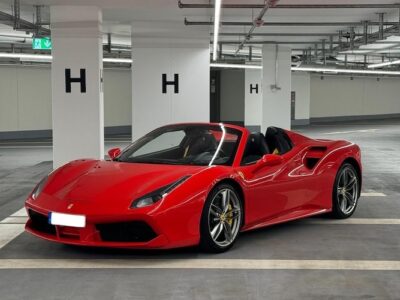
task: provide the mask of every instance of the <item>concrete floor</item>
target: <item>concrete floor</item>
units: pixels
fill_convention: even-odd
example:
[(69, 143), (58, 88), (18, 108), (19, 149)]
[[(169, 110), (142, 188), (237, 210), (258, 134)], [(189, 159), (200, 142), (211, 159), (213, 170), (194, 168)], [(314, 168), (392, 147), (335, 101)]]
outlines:
[[(25, 233), (18, 235), (0, 249), (0, 299), (263, 299), (400, 299), (400, 120), (387, 120), (336, 124), (302, 127), (296, 130), (313, 137), (350, 140), (359, 144), (363, 152), (364, 174), (363, 194), (353, 218), (338, 223), (324, 217), (297, 221), (242, 234), (236, 244), (229, 252), (218, 255), (202, 254), (195, 248), (153, 252), (122, 250), (92, 249), (59, 245), (37, 239)], [(36, 182), (51, 169), (51, 149), (49, 140), (38, 143), (28, 142), (21, 143), (9, 142), (0, 143), (0, 239), (10, 225), (1, 222), (22, 207), (24, 199)], [(106, 148), (126, 144), (124, 137), (106, 141)], [(328, 270), (317, 263), (321, 261), (329, 265)], [(351, 270), (345, 270), (349, 264), (357, 266)], [(376, 264), (380, 270), (367, 270)], [(162, 266), (157, 267), (158, 260), (162, 260)], [(86, 262), (90, 266), (81, 269)], [(273, 267), (274, 262), (281, 267)], [(183, 263), (183, 267), (175, 266)]]

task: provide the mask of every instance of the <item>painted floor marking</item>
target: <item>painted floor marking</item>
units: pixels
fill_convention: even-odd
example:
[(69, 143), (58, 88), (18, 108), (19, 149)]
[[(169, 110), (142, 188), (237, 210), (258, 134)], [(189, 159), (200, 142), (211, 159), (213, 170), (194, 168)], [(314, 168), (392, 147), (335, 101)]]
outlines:
[(26, 224), (8, 224), (0, 222), (0, 249), (2, 248), (18, 236), (24, 231), (25, 225)]
[(400, 225), (400, 219), (394, 219), (372, 218), (351, 218), (339, 220), (331, 219), (316, 219), (310, 218), (308, 219), (303, 219), (304, 222), (309, 224), (328, 225)]
[(24, 207), (22, 208), (16, 212), (11, 215), (10, 217), (26, 217), (28, 216), (27, 213), (26, 209)]
[(360, 270), (364, 271), (368, 270), (391, 271), (400, 271), (400, 261), (383, 261), (361, 260), (268, 260), (246, 259), (132, 259), (32, 259), (0, 259), (0, 269), (217, 269), (272, 270)]
[(378, 192), (362, 192), (361, 195), (363, 197), (386, 197), (386, 194)]
[(341, 131), (331, 132), (325, 133), (323, 134), (330, 135), (341, 134), (358, 133), (372, 133), (377, 131), (379, 129), (364, 129), (360, 130), (345, 131)]
[(25, 229), (25, 225), (27, 218), (27, 214), (25, 208), (22, 208), (10, 216), (4, 219), (0, 223), (0, 249), (2, 248), (22, 233), (23, 233)]

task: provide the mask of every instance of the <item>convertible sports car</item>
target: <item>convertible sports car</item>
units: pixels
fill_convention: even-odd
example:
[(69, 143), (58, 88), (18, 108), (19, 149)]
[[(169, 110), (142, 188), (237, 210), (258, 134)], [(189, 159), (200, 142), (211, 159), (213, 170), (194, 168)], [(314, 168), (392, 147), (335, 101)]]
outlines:
[(91, 246), (130, 248), (168, 248), (198, 245), (206, 251), (221, 252), (230, 248), (241, 232), (269, 225), (329, 212), (336, 218), (348, 218), (355, 212), (361, 189), (361, 154), (358, 146), (349, 142), (311, 139), (297, 133), (270, 126), (264, 135), (260, 133), (250, 133), (246, 128), (223, 124), (192, 124), (169, 125), (156, 129), (138, 140), (123, 150), (113, 148), (109, 152), (110, 160), (81, 159), (69, 163), (52, 172), (37, 185), (26, 201), (26, 207), (29, 217), (26, 226), (27, 231), (42, 238), (60, 243)]

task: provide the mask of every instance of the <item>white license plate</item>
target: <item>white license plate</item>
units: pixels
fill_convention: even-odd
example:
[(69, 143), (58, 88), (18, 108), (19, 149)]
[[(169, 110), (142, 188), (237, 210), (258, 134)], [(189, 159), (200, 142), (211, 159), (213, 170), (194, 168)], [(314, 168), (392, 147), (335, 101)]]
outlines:
[(49, 222), (49, 223), (53, 225), (57, 225), (73, 227), (77, 227), (81, 228), (85, 227), (86, 223), (86, 217), (83, 215), (77, 215), (65, 214), (52, 212), (48, 214)]

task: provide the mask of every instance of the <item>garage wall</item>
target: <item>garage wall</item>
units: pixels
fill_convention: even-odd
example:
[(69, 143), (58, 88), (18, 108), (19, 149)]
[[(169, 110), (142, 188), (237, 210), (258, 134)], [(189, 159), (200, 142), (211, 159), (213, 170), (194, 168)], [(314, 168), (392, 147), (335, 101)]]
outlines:
[(34, 130), (51, 129), (51, 84), (50, 69), (46, 68), (5, 67), (0, 67), (0, 131)]
[(104, 121), (106, 127), (115, 126), (131, 126), (132, 122), (132, 99), (131, 95), (132, 91), (131, 84), (131, 70), (118, 70), (106, 69), (104, 72), (104, 105), (105, 117)]
[[(51, 113), (51, 72), (49, 67), (0, 66), (0, 132), (17, 131), (25, 131), (50, 130), (52, 126)], [(104, 88), (105, 122), (105, 127), (124, 126), (131, 126), (131, 74), (130, 70), (105, 70), (104, 75)]]
[(379, 82), (376, 78), (366, 78), (356, 77), (352, 79), (347, 76), (324, 76), (322, 81), (321, 76), (311, 75), (311, 118), (315, 121), (349, 119), (357, 119), (370, 117), (375, 118), (388, 116), (388, 117), (400, 114), (400, 78), (380, 78)]
[(244, 70), (226, 69), (221, 71), (220, 86), (220, 114), (221, 121), (230, 122), (238, 122), (243, 124), (244, 120), (244, 104), (245, 92), (244, 88), (245, 80), (245, 74)]
[(295, 120), (292, 120), (292, 125), (305, 125), (309, 124), (310, 114), (310, 73), (292, 73), (292, 91), (295, 92)]

